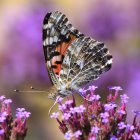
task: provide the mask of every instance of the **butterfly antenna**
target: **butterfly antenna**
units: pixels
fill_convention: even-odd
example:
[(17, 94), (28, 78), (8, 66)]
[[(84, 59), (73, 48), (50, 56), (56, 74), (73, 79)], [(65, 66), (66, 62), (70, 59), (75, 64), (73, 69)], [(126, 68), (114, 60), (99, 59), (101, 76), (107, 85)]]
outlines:
[(48, 115), (50, 116), (51, 111), (56, 104), (60, 98), (60, 96), (58, 96), (55, 101), (54, 103), (49, 110)]
[(47, 93), (47, 91), (41, 90), (34, 90), (35, 88), (31, 86), (31, 87), (29, 88), (33, 90), (27, 90), (23, 91), (25, 90), (14, 89), (14, 92), (21, 93), (41, 93), (39, 92)]

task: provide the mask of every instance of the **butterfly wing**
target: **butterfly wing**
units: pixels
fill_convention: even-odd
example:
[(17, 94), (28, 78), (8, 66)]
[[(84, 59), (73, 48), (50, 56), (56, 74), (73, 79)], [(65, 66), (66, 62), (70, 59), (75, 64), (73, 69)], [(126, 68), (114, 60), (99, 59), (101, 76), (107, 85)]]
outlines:
[(107, 71), (111, 68), (112, 60), (112, 56), (110, 55), (108, 50), (104, 44), (93, 39), (89, 38), (83, 36), (79, 38), (74, 41), (73, 42), (68, 49), (62, 64), (62, 69), (60, 73), (60, 78), (59, 78), (62, 83), (70, 83), (70, 87), (76, 90), (80, 87), (87, 84), (88, 83), (95, 80), (103, 73)]
[(43, 46), (45, 58), (46, 63), (50, 78), (52, 82), (56, 87), (58, 90), (60, 86), (61, 86), (59, 81), (58, 80), (60, 72), (63, 59), (67, 50), (70, 45), (75, 39), (80, 37), (83, 36), (82, 34), (69, 23), (68, 19), (65, 15), (60, 12), (56, 11), (57, 12), (52, 12), (47, 14), (44, 19), (43, 24)]

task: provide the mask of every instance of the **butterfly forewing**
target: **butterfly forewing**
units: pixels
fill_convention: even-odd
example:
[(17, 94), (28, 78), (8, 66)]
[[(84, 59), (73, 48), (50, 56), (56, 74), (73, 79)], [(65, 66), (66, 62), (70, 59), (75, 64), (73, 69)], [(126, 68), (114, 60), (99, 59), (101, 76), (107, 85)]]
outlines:
[(44, 53), (48, 71), (52, 82), (58, 89), (61, 85), (58, 80), (59, 75), (61, 70), (61, 66), (63, 61), (63, 59), (68, 48), (73, 41), (74, 40), (79, 37), (83, 35), (69, 23), (68, 19), (65, 15), (60, 12), (56, 11), (57, 12), (52, 12), (47, 14), (44, 19), (43, 26), (43, 45)]

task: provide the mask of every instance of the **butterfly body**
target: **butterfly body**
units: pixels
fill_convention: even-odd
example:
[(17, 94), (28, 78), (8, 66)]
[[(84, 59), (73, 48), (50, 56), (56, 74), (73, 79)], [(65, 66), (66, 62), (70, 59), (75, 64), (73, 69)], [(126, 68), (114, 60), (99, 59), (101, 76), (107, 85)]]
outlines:
[(100, 42), (97, 41), (89, 37), (87, 37), (82, 34), (75, 28), (71, 25), (65, 15), (59, 12), (53, 12), (47, 14), (44, 20), (43, 27), (43, 46), (45, 57), (47, 67), (49, 75), (53, 85), (55, 86), (57, 92), (50, 94), (50, 98), (55, 99), (56, 99), (56, 97), (60, 96), (64, 97), (70, 95), (76, 90), (90, 82), (95, 80), (98, 79), (99, 75), (107, 71), (111, 68), (112, 60), (112, 56), (110, 55), (108, 50), (104, 43)]

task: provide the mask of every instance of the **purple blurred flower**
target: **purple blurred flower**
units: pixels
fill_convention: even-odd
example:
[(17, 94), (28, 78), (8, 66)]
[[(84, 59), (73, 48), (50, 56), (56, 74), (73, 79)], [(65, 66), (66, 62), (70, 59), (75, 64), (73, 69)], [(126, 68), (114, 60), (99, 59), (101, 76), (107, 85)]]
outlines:
[(64, 111), (66, 108), (66, 104), (61, 104), (63, 105), (59, 105), (59, 110)]
[(101, 97), (98, 95), (92, 95), (94, 96), (90, 96), (89, 101), (93, 101), (94, 100), (98, 101)]
[(94, 37), (99, 39), (106, 40), (111, 40), (116, 39), (117, 35), (126, 27), (128, 15), (118, 7), (117, 8), (115, 4), (113, 4), (102, 0), (94, 7), (94, 11), (91, 11), (91, 13), (89, 17), (89, 27), (90, 31), (89, 32), (93, 34)]
[(96, 91), (94, 90), (98, 88), (98, 87), (93, 85), (91, 86), (89, 86), (88, 90), (92, 91)]
[(56, 118), (54, 119), (58, 118), (59, 114), (59, 112), (57, 112), (55, 113), (54, 111), (50, 117), (52, 118)]
[(95, 126), (91, 128), (91, 132), (97, 134), (98, 134), (98, 133), (100, 129), (99, 127)]
[(79, 89), (80, 94), (83, 96), (85, 96), (85, 94), (87, 90), (84, 90), (84, 88), (82, 89), (83, 88)]
[(16, 115), (16, 116), (17, 117), (13, 118), (11, 110), (11, 106), (12, 100), (10, 99), (6, 99), (5, 96), (1, 96), (2, 101), (1, 99), (0, 101), (1, 105), (0, 112), (0, 140), (20, 140), (18, 139), (24, 140), (25, 137), (27, 132), (27, 120), (31, 113), (26, 111), (24, 108), (17, 108)]
[(69, 100), (65, 102), (65, 105), (69, 105), (73, 103), (73, 100)]
[(104, 105), (105, 111), (108, 111), (117, 107), (117, 105), (112, 103), (108, 103), (110, 104), (106, 104)]
[(133, 125), (127, 124), (126, 127), (129, 131), (133, 131), (135, 128)]
[(0, 97), (0, 101), (3, 101), (5, 98), (5, 96), (3, 95), (1, 96)]
[(140, 111), (133, 111), (136, 116), (140, 115)]
[[(16, 21), (13, 17), (13, 21), (10, 21), (10, 26), (8, 26), (7, 30), (8, 34), (7, 38), (9, 38), (6, 43), (7, 46), (5, 47), (6, 49), (4, 53), (4, 58), (2, 62), (2, 66), (0, 70), (0, 74), (2, 81), (2, 83), (6, 85), (10, 84), (10, 86), (17, 84), (21, 84), (19, 83), (22, 82), (29, 80), (34, 80), (38, 79), (42, 82), (44, 81), (48, 81), (48, 79), (45, 66), (44, 65), (44, 61), (42, 61), (44, 56), (42, 48), (42, 29), (41, 31), (42, 23), (45, 14), (47, 13), (46, 9), (47, 8), (42, 6), (37, 9), (32, 9), (22, 13), (19, 17), (16, 18)], [(13, 53), (11, 53), (11, 49)], [(7, 19), (8, 21), (8, 16)]]
[(77, 138), (82, 135), (82, 132), (80, 130), (76, 130), (78, 131), (74, 132), (73, 136), (76, 138)]
[(140, 140), (140, 135), (139, 134), (135, 132), (132, 136), (134, 140)]
[(128, 102), (129, 97), (125, 94), (121, 95), (120, 94), (121, 100), (121, 101), (123, 104)]
[(122, 110), (118, 110), (117, 112), (122, 115), (126, 114), (126, 111)]
[(105, 118), (109, 117), (109, 113), (107, 112), (103, 113), (100, 114), (101, 118), (105, 119)]
[(112, 86), (114, 87), (109, 87), (110, 90), (114, 90), (119, 91), (124, 90), (119, 86)]
[(96, 138), (95, 137), (91, 137), (87, 140), (96, 140)]
[(71, 132), (66, 132), (64, 138), (68, 140), (72, 140), (70, 139), (74, 136), (73, 135)]
[(4, 129), (0, 129), (0, 135), (3, 135), (4, 133)]
[(5, 99), (3, 102), (3, 103), (8, 104), (12, 103), (12, 100), (10, 99)]
[(126, 124), (124, 122), (120, 122), (118, 125), (119, 129), (123, 129), (126, 128)]
[(62, 119), (67, 120), (71, 117), (70, 113), (64, 113), (62, 117)]
[(119, 139), (115, 137), (117, 136), (111, 136), (110, 140), (117, 140)]

